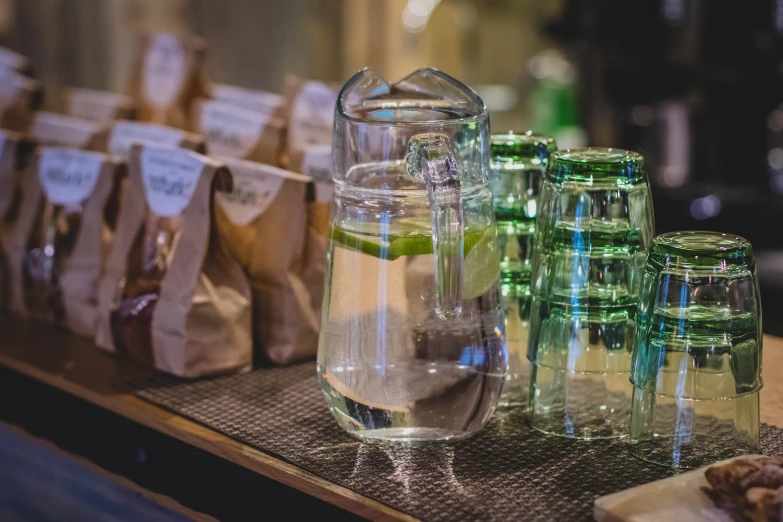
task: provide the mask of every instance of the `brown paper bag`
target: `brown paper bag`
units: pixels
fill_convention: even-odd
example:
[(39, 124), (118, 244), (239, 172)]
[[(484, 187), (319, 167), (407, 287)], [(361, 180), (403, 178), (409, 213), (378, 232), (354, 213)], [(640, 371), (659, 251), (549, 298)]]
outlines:
[(322, 266), (325, 261), (325, 251), (314, 253), (308, 250), (308, 195), (312, 193), (311, 179), (271, 166), (220, 156), (233, 175), (234, 185), (232, 193), (218, 195), (216, 215), (219, 228), (233, 257), (237, 259), (248, 275), (253, 295), (253, 324), (256, 353), (261, 359), (283, 364), (311, 357), (316, 354), (320, 321), (321, 295), (314, 299), (306, 277), (314, 257)]
[(339, 87), (327, 83), (308, 80), (290, 75), (286, 77), (283, 93), (286, 107), (286, 122), (287, 130), (285, 154), (282, 159), (282, 165), (293, 170), (292, 165), (301, 164), (301, 156), (308, 147), (315, 145), (331, 145), (334, 114)]
[(70, 147), (81, 149), (94, 148), (103, 139), (98, 135), (106, 130), (101, 123), (77, 117), (43, 111), (34, 113), (29, 134), (41, 145)]
[(10, 131), (0, 130), (0, 309), (7, 309), (10, 303), (10, 270), (8, 260), (8, 247), (12, 230), (18, 213), (22, 191), (23, 172), (26, 167), (21, 156), (26, 153), (26, 147), (20, 135)]
[(194, 377), (249, 368), (252, 360), (250, 289), (242, 270), (227, 252), (214, 220), (213, 195), (216, 190), (230, 190), (231, 175), (223, 165), (209, 158), (187, 150), (151, 145), (133, 145), (131, 153), (128, 187), (123, 197), (115, 241), (99, 291), (99, 323), (96, 335), (96, 344), (105, 349), (126, 351), (136, 358), (166, 372), (183, 377)]
[(18, 219), (14, 227), (9, 247), (11, 274), (11, 309), (17, 314), (46, 322), (63, 323), (76, 333), (87, 336), (94, 336), (97, 313), (97, 287), (105, 256), (111, 237), (104, 216), (104, 209), (122, 164), (103, 154), (68, 148), (43, 148), (37, 153), (26, 178), (23, 200)]
[(255, 90), (224, 84), (215, 84), (211, 86), (211, 98), (217, 101), (230, 104), (261, 114), (268, 114), (275, 117), (284, 119), (286, 116), (285, 99), (280, 95), (259, 90)]
[(192, 129), (192, 122), (190, 113), (194, 99), (207, 95), (201, 70), (206, 52), (206, 44), (202, 39), (186, 37), (178, 37), (171, 34), (159, 33), (143, 37), (139, 54), (132, 79), (130, 95), (137, 100), (139, 108), (139, 120), (185, 129)]
[(33, 111), (41, 104), (42, 92), (39, 82), (9, 69), (0, 69), (0, 127), (19, 132), (25, 132), (29, 127)]
[(204, 137), (207, 153), (214, 156), (225, 156), (233, 158), (246, 159), (270, 165), (277, 165), (284, 139), (283, 135), (284, 129), (282, 120), (268, 115), (258, 113), (226, 103), (213, 100), (199, 100), (196, 110), (197, 130)]
[(135, 105), (133, 99), (118, 93), (82, 88), (66, 88), (63, 112), (68, 115), (104, 123), (116, 120), (129, 120), (135, 117)]

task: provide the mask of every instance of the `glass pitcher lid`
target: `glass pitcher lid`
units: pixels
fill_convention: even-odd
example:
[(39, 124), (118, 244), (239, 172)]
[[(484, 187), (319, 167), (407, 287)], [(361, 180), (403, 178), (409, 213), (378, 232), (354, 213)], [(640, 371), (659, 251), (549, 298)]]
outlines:
[(338, 100), (337, 107), (338, 117), (358, 122), (386, 124), (430, 124), (443, 121), (469, 119), (486, 115), (487, 111), (482, 99), (470, 88), (457, 80), (434, 68), (421, 68), (396, 83), (389, 83), (366, 67), (348, 81), (341, 91)]

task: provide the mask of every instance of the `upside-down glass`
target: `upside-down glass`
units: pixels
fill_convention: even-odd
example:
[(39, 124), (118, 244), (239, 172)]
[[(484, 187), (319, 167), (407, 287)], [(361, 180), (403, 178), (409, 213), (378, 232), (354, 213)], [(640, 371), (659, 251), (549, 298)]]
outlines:
[(509, 353), (509, 371), (500, 401), (501, 406), (525, 406), (530, 373), (529, 365), (525, 356), (527, 345), (530, 304), (530, 276), (534, 235), (538, 206), (538, 200), (549, 155), (557, 149), (554, 138), (529, 131), (522, 134), (511, 132), (491, 136), (490, 188), (493, 194), (500, 253), (501, 275), (501, 288), (505, 313), (506, 336)]
[(487, 111), (479, 97), (467, 87), (435, 69), (422, 69), (392, 85), (368, 70), (361, 71), (344, 86), (337, 101), (333, 141), (335, 200), (331, 220), (326, 286), (318, 359), (319, 379), (328, 404), (341, 427), (363, 440), (407, 444), (462, 439), (480, 430), (496, 407), (507, 369), (507, 355), (500, 292), (498, 251), (491, 193), (488, 187), (489, 147)]
[(759, 391), (762, 385), (761, 368), (762, 333), (760, 316), (761, 310), (755, 266), (751, 245), (741, 237), (713, 232), (674, 232), (655, 237), (645, 269), (639, 303), (632, 375), (634, 389), (629, 448), (633, 454), (648, 461), (677, 468), (694, 468), (739, 455), (759, 452)]
[(622, 150), (586, 148), (553, 152), (550, 158), (541, 194), (533, 259), (531, 286), (532, 293), (528, 353), (531, 364), (531, 378), (528, 401), (530, 423), (536, 429), (550, 434), (583, 439), (623, 437), (628, 435), (631, 400), (630, 369), (635, 316), (642, 271), (654, 230), (651, 196), (643, 159), (639, 154)]

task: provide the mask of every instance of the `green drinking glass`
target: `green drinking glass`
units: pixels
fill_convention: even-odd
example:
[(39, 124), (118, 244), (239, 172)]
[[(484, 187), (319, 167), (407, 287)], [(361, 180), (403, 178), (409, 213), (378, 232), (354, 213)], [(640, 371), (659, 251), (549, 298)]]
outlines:
[(677, 468), (695, 468), (739, 455), (759, 452), (759, 392), (762, 386), (761, 365), (762, 341), (760, 296), (752, 247), (746, 239), (730, 234), (691, 231), (668, 233), (655, 238), (645, 267), (638, 309), (631, 381), (634, 387), (630, 433), (630, 449), (633, 454), (647, 461)]
[(509, 370), (499, 404), (506, 407), (525, 406), (530, 372), (525, 356), (528, 334), (528, 322), (530, 310), (530, 280), (533, 244), (538, 210), (538, 201), (549, 156), (557, 147), (553, 137), (532, 132), (519, 133), (511, 132), (491, 136), (490, 187), (493, 197), (498, 233), (501, 275), (501, 286), (505, 317), (506, 333), (509, 355)]
[(654, 233), (654, 222), (649, 184), (642, 155), (618, 149), (584, 148), (554, 152), (550, 157), (540, 197), (531, 276), (531, 307), (528, 348), (531, 372), (528, 400), (528, 417), (532, 427), (545, 433), (583, 439), (624, 437), (628, 435), (632, 389), (629, 381), (636, 310), (642, 272)]

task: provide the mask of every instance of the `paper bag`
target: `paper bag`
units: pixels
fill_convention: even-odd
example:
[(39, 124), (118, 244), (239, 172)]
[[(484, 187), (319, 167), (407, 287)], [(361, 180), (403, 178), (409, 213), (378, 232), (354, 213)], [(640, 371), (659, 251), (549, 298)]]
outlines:
[(206, 90), (202, 80), (202, 68), (206, 50), (206, 43), (199, 38), (180, 37), (164, 33), (159, 33), (142, 37), (141, 49), (132, 79), (130, 95), (137, 101), (139, 110), (139, 120), (185, 129), (192, 129), (191, 110), (194, 99), (206, 96)]
[(192, 377), (248, 369), (252, 361), (250, 288), (241, 269), (228, 253), (215, 223), (213, 207), (214, 191), (231, 189), (231, 175), (223, 165), (211, 159), (188, 150), (148, 145), (134, 145), (131, 151), (128, 185), (123, 197), (114, 245), (99, 290), (99, 319), (96, 342), (103, 349), (126, 351), (137, 359), (163, 371), (182, 377)]
[(311, 179), (271, 166), (225, 157), (219, 157), (232, 173), (234, 181), (233, 192), (216, 196), (218, 226), (233, 257), (237, 260), (248, 275), (253, 295), (253, 329), (256, 351), (259, 359), (281, 364), (314, 357), (317, 349), (323, 281), (315, 299), (305, 278), (314, 256), (321, 265), (325, 262), (325, 252), (312, 253), (308, 249), (308, 197), (312, 192)]
[(249, 160), (270, 165), (277, 165), (283, 144), (283, 121), (268, 114), (257, 113), (228, 103), (211, 100), (201, 100), (197, 103), (196, 116), (196, 130), (204, 137), (207, 153), (214, 156), (224, 156)]
[(40, 111), (34, 113), (29, 133), (40, 145), (59, 146), (83, 149), (94, 148), (101, 139), (99, 134), (106, 131), (101, 123), (73, 116), (64, 115), (51, 112)]
[(36, 81), (10, 69), (0, 69), (0, 127), (19, 132), (25, 132), (29, 127), (33, 111), (40, 105), (42, 97), (41, 85)]
[(63, 323), (76, 333), (87, 336), (94, 336), (97, 313), (97, 286), (111, 238), (104, 215), (104, 209), (123, 164), (103, 154), (68, 148), (43, 148), (37, 154), (26, 177), (23, 200), (18, 218), (13, 230), (9, 247), (9, 255), (11, 272), (11, 308), (16, 314), (46, 322)]
[(286, 101), (286, 120), (287, 130), (286, 149), (282, 161), (283, 166), (289, 168), (302, 162), (302, 154), (310, 147), (316, 145), (331, 145), (335, 106), (339, 90), (337, 86), (332, 85), (322, 82), (312, 81), (289, 75), (286, 79), (283, 94)]
[(20, 135), (7, 130), (0, 130), (0, 309), (7, 309), (10, 303), (10, 272), (8, 256), (8, 249), (11, 234), (19, 209), (22, 191), (23, 172), (26, 168), (23, 157), (28, 155), (25, 144)]

